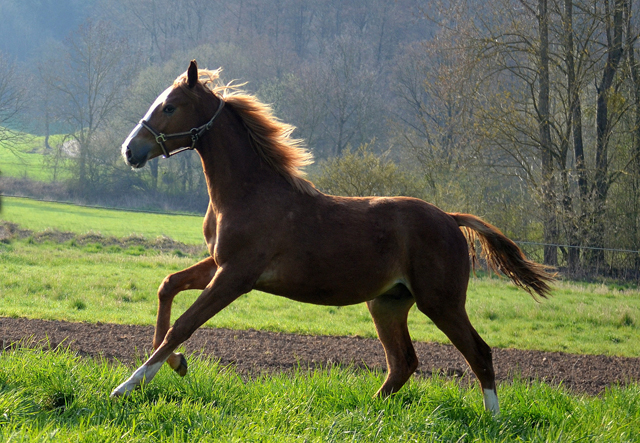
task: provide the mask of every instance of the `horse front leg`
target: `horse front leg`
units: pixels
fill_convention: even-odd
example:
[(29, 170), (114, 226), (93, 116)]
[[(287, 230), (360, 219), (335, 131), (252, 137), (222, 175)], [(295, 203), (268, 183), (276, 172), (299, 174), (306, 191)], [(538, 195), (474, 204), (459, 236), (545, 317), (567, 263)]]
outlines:
[(131, 377), (112, 391), (111, 397), (116, 397), (127, 395), (142, 383), (151, 381), (164, 362), (170, 358), (176, 348), (190, 337), (200, 326), (241, 295), (251, 290), (257, 276), (248, 277), (245, 273), (226, 270), (220, 266), (210, 283), (196, 300), (175, 322), (172, 328), (167, 331), (163, 341), (147, 361), (133, 373)]
[[(197, 289), (204, 290), (211, 281), (217, 270), (217, 266), (212, 257), (209, 257), (186, 269), (168, 276), (164, 279), (158, 290), (158, 307), (156, 324), (153, 342), (153, 347), (155, 351), (162, 343), (170, 327), (170, 323), (172, 304), (175, 296), (180, 292), (191, 289)], [(167, 360), (168, 365), (181, 376), (185, 376), (188, 369), (186, 358), (180, 353), (172, 353)]]

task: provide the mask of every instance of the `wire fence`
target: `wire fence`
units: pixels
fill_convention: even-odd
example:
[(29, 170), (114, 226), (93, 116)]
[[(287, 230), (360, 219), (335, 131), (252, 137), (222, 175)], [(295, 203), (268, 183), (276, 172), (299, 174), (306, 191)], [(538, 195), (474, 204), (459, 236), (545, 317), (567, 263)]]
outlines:
[[(610, 280), (636, 284), (640, 284), (640, 251), (630, 249), (602, 248), (568, 245), (552, 244), (524, 241), (516, 241), (528, 258), (540, 263), (544, 262), (544, 251), (546, 247), (555, 247), (558, 251), (558, 272), (567, 278), (590, 281), (603, 280)], [(573, 259), (570, 263), (570, 256), (573, 249)]]

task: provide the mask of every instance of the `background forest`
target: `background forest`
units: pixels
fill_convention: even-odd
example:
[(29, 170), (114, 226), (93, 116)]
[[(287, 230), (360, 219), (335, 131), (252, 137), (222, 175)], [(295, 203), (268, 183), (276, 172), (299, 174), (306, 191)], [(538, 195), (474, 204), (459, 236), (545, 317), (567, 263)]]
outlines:
[(0, 164), (4, 174), (1, 185), (5, 193), (128, 207), (204, 211), (208, 200), (198, 156), (189, 152), (168, 160), (154, 160), (141, 172), (129, 171), (121, 160), (118, 147), (155, 98), (195, 57), (201, 67), (222, 68), (225, 81), (247, 82), (245, 89), (272, 104), (280, 118), (298, 127), (295, 135), (306, 140), (317, 161), (308, 171), (312, 180), (326, 192), (348, 195), (405, 195), (421, 197), (449, 211), (470, 212), (484, 217), (514, 239), (543, 245), (539, 259), (577, 274), (624, 272), (638, 278), (640, 241), (640, 69), (635, 51), (640, 30), (638, 5), (631, 0), (469, 0), (435, 1), (405, 0), (238, 0), (233, 2), (212, 0), (65, 0), (0, 0), (0, 148), (24, 163), (32, 154), (44, 157), (39, 177), (8, 175), (9, 165)]

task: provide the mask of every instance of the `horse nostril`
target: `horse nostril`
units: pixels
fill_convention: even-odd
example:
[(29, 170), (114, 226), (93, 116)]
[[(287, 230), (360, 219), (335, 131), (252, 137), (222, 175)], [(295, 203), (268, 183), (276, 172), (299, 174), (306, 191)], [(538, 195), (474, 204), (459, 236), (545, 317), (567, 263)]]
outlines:
[(132, 155), (132, 154), (131, 150), (127, 148), (125, 152), (126, 157), (127, 161), (131, 161)]

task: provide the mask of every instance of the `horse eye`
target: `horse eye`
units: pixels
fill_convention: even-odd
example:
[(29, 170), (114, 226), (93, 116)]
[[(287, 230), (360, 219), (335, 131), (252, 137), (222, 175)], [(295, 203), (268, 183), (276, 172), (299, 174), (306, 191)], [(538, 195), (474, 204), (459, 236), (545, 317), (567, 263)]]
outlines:
[(166, 114), (172, 114), (175, 110), (176, 108), (172, 105), (167, 105), (163, 108), (163, 112)]

